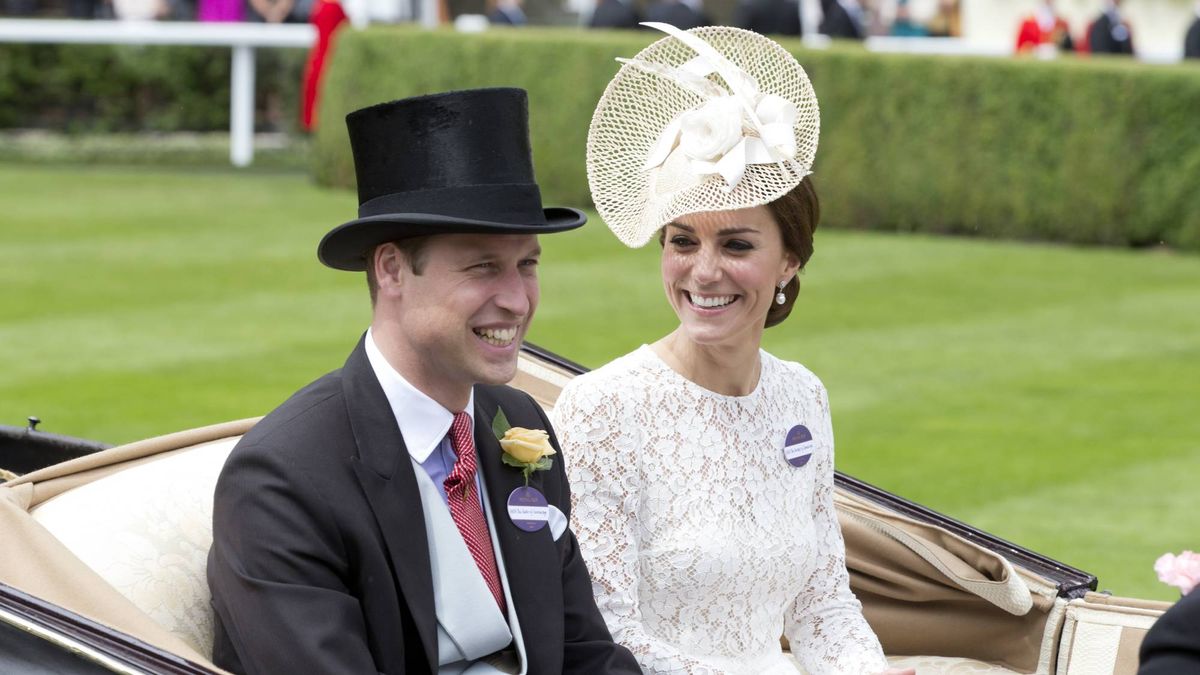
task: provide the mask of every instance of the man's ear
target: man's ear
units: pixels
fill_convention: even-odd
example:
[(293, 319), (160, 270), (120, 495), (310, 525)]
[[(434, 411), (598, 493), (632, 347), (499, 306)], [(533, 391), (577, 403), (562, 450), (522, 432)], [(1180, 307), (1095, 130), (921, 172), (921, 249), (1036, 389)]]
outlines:
[(403, 288), (409, 269), (405, 254), (393, 243), (388, 242), (376, 247), (371, 263), (373, 267), (379, 297), (396, 297)]

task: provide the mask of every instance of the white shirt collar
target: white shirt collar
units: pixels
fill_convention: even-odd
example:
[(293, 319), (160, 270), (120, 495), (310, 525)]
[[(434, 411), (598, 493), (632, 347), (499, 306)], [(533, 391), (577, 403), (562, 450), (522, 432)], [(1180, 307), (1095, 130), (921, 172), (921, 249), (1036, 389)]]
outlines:
[[(419, 463), (424, 463), (447, 435), (453, 420), (453, 413), (413, 386), (389, 364), (373, 339), (372, 331), (368, 329), (365, 341), (366, 355), (390, 405), (410, 456)], [(474, 394), (473, 387), (465, 410), (472, 422), (472, 434), (474, 423)]]

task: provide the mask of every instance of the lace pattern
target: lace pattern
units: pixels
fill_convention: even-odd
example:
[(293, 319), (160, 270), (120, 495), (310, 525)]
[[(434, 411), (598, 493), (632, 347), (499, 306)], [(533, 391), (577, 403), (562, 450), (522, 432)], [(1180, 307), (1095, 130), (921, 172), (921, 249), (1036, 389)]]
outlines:
[[(698, 386), (671, 370), (648, 346), (570, 382), (557, 401), (554, 416), (573, 490), (573, 527), (591, 571), (597, 602), (616, 640), (631, 649), (649, 674), (728, 673), (732, 674), (871, 673), (887, 668), (879, 643), (862, 616), (860, 605), (849, 589), (842, 539), (833, 505), (833, 441), (827, 397), (820, 381), (800, 364), (783, 362), (761, 351), (762, 372), (757, 389), (745, 397), (722, 396)], [(798, 423), (807, 426), (816, 442), (812, 458), (802, 469), (787, 464), (783, 452), (785, 434)], [(781, 652), (779, 637), (786, 633), (797, 661)]]

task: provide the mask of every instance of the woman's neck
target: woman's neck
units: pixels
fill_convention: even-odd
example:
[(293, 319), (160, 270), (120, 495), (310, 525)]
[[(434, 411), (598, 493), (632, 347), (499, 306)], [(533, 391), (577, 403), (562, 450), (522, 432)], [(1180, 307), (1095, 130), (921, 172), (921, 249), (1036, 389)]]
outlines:
[(664, 362), (683, 377), (704, 388), (719, 394), (729, 396), (745, 396), (756, 390), (761, 372), (761, 362), (759, 356), (760, 340), (748, 340), (734, 346), (698, 344), (692, 341), (677, 329), (650, 346)]

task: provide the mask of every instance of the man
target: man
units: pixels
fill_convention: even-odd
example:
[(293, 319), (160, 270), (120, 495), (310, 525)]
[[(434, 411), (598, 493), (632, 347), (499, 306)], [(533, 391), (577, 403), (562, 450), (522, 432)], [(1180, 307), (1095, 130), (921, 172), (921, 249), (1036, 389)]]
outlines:
[(636, 29), (641, 19), (636, 8), (632, 4), (631, 0), (600, 0), (595, 6), (589, 21), (590, 28)]
[(214, 662), (238, 673), (469, 673), (640, 673), (629, 651), (614, 645), (594, 603), (588, 574), (569, 527), (569, 490), (561, 461), (532, 474), (527, 484), (546, 499), (531, 515), (510, 519), (509, 496), (526, 484), (522, 469), (504, 463), (493, 421), (549, 432), (548, 444), (558, 446), (545, 415), (529, 396), (501, 385), (515, 375), (518, 350), (538, 302), (538, 235), (582, 226), (586, 218), (574, 209), (542, 208), (530, 158), (525, 91), (515, 89), (487, 89), (431, 95), (368, 107), (347, 116), (359, 190), (359, 218), (329, 231), (317, 248), (321, 262), (339, 270), (366, 270), (373, 306), (371, 326), (342, 367), (305, 387), (256, 425), (235, 447), (217, 483), (208, 573), (216, 617)]
[(1200, 0), (1195, 3), (1194, 12), (1194, 19), (1185, 35), (1184, 54), (1184, 59), (1200, 59)]
[(1133, 55), (1134, 49), (1130, 27), (1119, 12), (1120, 0), (1107, 0), (1105, 10), (1089, 27), (1087, 31), (1087, 51), (1100, 54), (1116, 54)]
[(861, 9), (856, 2), (848, 2), (844, 0), (822, 0), (822, 18), (818, 27), (818, 32), (834, 39), (842, 39), (863, 40), (867, 35), (861, 19)]
[(799, 36), (802, 32), (799, 4), (794, 0), (740, 0), (734, 12), (733, 25), (765, 35)]
[(496, 25), (523, 26), (528, 23), (527, 18), (522, 9), (522, 0), (495, 0), (495, 5), (492, 11), (488, 15), (489, 23)]
[(928, 37), (928, 29), (923, 25), (913, 20), (908, 2), (908, 0), (899, 0), (896, 7), (896, 13), (889, 31), (890, 35), (896, 37)]
[(646, 21), (669, 24), (683, 30), (712, 25), (712, 21), (703, 10), (702, 0), (657, 0), (646, 10)]
[(1140, 648), (1138, 675), (1200, 675), (1200, 592), (1193, 590), (1180, 600), (1157, 620), (1146, 635)]

